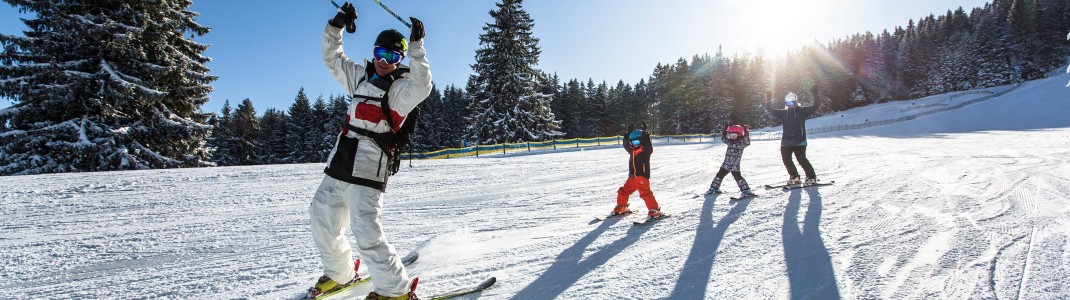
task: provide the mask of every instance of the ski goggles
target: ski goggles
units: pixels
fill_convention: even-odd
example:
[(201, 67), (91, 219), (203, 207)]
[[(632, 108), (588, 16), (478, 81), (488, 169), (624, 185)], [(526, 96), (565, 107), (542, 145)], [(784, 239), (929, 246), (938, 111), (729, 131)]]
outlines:
[(640, 140), (631, 140), (630, 142), (632, 146), (637, 146), (641, 144)]
[(404, 58), (404, 54), (398, 51), (392, 50), (384, 47), (376, 46), (373, 50), (373, 55), (376, 60), (382, 60), (389, 64), (396, 64), (400, 62)]
[(732, 140), (739, 138), (739, 134), (734, 132), (730, 132), (732, 133), (728, 133), (727, 137), (730, 139), (734, 139)]
[(794, 101), (787, 101), (789, 102), (785, 102), (785, 106), (788, 107), (794, 107), (798, 104)]

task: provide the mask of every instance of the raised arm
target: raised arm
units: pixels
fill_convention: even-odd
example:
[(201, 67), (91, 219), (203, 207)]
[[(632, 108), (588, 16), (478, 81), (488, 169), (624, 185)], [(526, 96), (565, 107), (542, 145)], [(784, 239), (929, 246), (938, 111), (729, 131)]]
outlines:
[(357, 85), (365, 74), (365, 67), (353, 61), (347, 57), (343, 50), (343, 45), (341, 33), (343, 29), (330, 24), (325, 27), (323, 34), (322, 47), (323, 62), (333, 76), (346, 90), (347, 96), (351, 96), (355, 93)]
[(425, 48), (423, 47), (424, 43), (424, 25), (419, 19), (409, 17), (413, 25), (409, 46), (408, 55), (410, 62), (410, 70), (405, 80), (397, 81), (391, 89), (389, 97), (391, 108), (402, 114), (406, 114), (421, 102), (425, 100), (430, 93), (432, 88), (432, 80)]
[(766, 102), (763, 103), (763, 107), (765, 108), (766, 112), (773, 116), (779, 120), (783, 120), (785, 114), (785, 110), (772, 108), (772, 92), (767, 90), (766, 95)]
[(812, 106), (808, 107), (801, 107), (803, 113), (808, 116), (813, 114), (817, 112), (821, 107), (824, 101), (819, 95), (819, 90), (816, 84), (810, 87), (810, 91), (813, 97), (814, 101)]

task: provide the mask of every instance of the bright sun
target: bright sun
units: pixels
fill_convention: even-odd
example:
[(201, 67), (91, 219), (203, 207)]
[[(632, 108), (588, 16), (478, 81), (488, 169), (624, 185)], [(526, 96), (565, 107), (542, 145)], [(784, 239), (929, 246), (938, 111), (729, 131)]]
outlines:
[(742, 26), (741, 31), (745, 33), (744, 48), (755, 50), (761, 49), (765, 54), (775, 56), (799, 49), (803, 45), (813, 41), (812, 37), (817, 23), (821, 22), (819, 13), (829, 6), (827, 0), (747, 0), (736, 2)]

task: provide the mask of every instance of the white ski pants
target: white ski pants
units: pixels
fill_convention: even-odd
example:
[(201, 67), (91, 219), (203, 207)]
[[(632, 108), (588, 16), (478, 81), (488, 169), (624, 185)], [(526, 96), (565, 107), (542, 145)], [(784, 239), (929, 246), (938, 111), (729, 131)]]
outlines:
[(393, 297), (409, 293), (410, 279), (394, 247), (388, 243), (385, 239), (380, 217), (382, 210), (383, 193), (377, 189), (348, 183), (325, 176), (310, 205), (310, 219), (312, 236), (324, 265), (325, 274), (336, 282), (345, 283), (354, 277), (352, 250), (343, 230), (349, 225), (354, 234), (358, 253), (362, 258), (362, 264), (368, 269), (377, 294)]

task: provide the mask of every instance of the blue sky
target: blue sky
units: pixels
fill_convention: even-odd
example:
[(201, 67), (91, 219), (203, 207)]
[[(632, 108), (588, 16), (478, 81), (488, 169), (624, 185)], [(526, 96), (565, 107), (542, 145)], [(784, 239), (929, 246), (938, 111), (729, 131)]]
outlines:
[[(534, 35), (541, 40), (540, 68), (566, 80), (574, 78), (614, 84), (619, 80), (633, 84), (649, 76), (658, 63), (669, 63), (698, 54), (713, 53), (722, 44), (728, 54), (761, 49), (768, 54), (777, 54), (816, 40), (822, 42), (866, 31), (879, 32), (932, 13), (938, 15), (961, 6), (968, 11), (987, 2), (980, 0), (746, 0), (528, 0), (523, 5), (535, 22)], [(270, 107), (286, 110), (302, 86), (311, 98), (344, 93), (343, 89), (332, 79), (320, 59), (321, 32), (336, 10), (328, 1), (236, 0), (195, 1), (190, 10), (200, 13), (197, 22), (213, 28), (211, 33), (194, 39), (213, 46), (204, 54), (214, 59), (208, 66), (216, 77), (210, 102), (201, 109), (218, 112), (227, 98), (233, 105), (249, 97), (260, 114)], [(440, 87), (452, 84), (463, 87), (469, 76), (483, 25), (492, 21), (488, 13), (495, 8), (496, 0), (382, 0), (397, 13), (422, 19), (427, 27), (426, 46), (434, 80)], [(347, 54), (353, 58), (369, 58), (374, 37), (383, 29), (394, 28), (408, 34), (408, 29), (370, 0), (355, 0), (359, 16), (356, 34), (343, 34)], [(0, 33), (19, 34), (26, 28), (15, 16), (27, 17), (6, 3), (0, 5)], [(10, 100), (0, 98), (0, 107), (11, 106)]]

